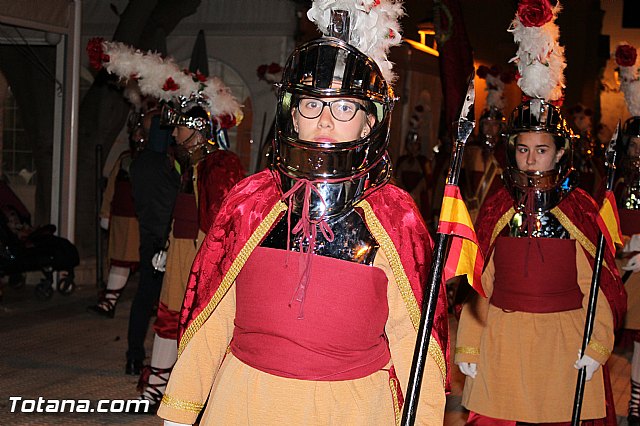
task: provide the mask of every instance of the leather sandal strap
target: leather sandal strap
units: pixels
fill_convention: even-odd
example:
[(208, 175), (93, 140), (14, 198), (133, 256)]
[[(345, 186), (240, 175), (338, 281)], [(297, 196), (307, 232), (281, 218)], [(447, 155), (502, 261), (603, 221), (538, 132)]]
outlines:
[[(104, 289), (102, 293), (100, 298), (97, 304), (106, 307), (108, 312), (114, 309), (122, 292), (124, 288), (117, 290)], [(116, 297), (107, 297), (107, 295), (112, 295)]]
[[(167, 368), (159, 368), (148, 365), (143, 367), (143, 369), (137, 386), (138, 392), (143, 392), (147, 391), (155, 397), (158, 396), (159, 401), (162, 397), (163, 393), (158, 389), (159, 387), (166, 388), (173, 367)], [(156, 377), (160, 380), (160, 383), (151, 384), (149, 379), (152, 375)]]

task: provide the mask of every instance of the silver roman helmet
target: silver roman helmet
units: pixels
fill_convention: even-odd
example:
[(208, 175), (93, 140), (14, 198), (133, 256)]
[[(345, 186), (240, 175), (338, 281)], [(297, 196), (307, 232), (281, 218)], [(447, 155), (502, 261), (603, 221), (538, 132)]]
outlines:
[[(391, 176), (391, 166), (387, 151), (391, 113), (395, 100), (392, 90), (376, 62), (345, 40), (349, 40), (349, 15), (344, 11), (333, 11), (329, 34), (341, 37), (327, 36), (306, 43), (295, 49), (284, 67), (282, 81), (279, 86), (273, 161), (272, 167), (280, 174), (284, 194), (301, 181), (309, 181), (318, 190), (310, 192), (309, 213), (311, 217), (332, 217), (346, 210), (369, 193), (387, 182)], [(351, 141), (329, 142), (300, 140), (294, 124), (293, 114), (296, 110), (308, 119), (318, 117), (324, 108), (328, 108), (336, 121), (350, 121), (359, 110), (363, 110), (372, 124), (367, 135)], [(293, 208), (298, 211), (302, 208), (304, 191), (298, 191), (293, 198)]]
[(506, 120), (501, 110), (495, 107), (491, 107), (484, 110), (480, 116), (479, 121), (479, 137), (485, 147), (493, 150), (497, 144), (498, 140), (505, 131), (506, 125)]
[(182, 126), (194, 130), (203, 136), (188, 147), (189, 152), (192, 153), (200, 147), (208, 152), (218, 148), (216, 137), (216, 129), (217, 127), (210, 114), (203, 105), (206, 102), (196, 96), (190, 96), (189, 98), (181, 97), (163, 105), (161, 116), (161, 125), (166, 126)]
[[(531, 99), (520, 104), (512, 113), (509, 120), (507, 134), (507, 168), (503, 175), (504, 182), (516, 201), (522, 200), (526, 193), (533, 195), (535, 201), (531, 206), (535, 211), (530, 213), (541, 213), (549, 210), (559, 203), (565, 195), (575, 188), (577, 184), (577, 173), (573, 166), (572, 151), (572, 137), (565, 120), (561, 114), (559, 108), (541, 99)], [(543, 172), (519, 170), (515, 157), (518, 135), (530, 132), (543, 132), (553, 136), (557, 150), (563, 149), (564, 153), (553, 170)]]
[(640, 117), (634, 116), (625, 121), (622, 131), (622, 143), (620, 147), (621, 167), (625, 183), (623, 192), (620, 196), (619, 207), (631, 210), (640, 210), (640, 156), (631, 154), (629, 148), (630, 142), (640, 140)]

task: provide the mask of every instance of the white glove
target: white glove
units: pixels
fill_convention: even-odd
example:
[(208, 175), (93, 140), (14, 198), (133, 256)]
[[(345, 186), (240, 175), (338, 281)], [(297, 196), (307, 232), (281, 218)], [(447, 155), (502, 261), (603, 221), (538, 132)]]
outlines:
[(168, 420), (164, 420), (164, 426), (192, 426), (192, 424), (186, 424), (173, 422)]
[(622, 269), (626, 271), (631, 271), (635, 273), (636, 273), (640, 271), (640, 252), (629, 259), (626, 265), (621, 268)]
[(640, 252), (640, 234), (635, 234), (627, 241), (622, 250), (625, 253)]
[(109, 228), (109, 218), (100, 218), (100, 227), (105, 230), (108, 230)]
[(161, 250), (153, 256), (152, 261), (152, 265), (154, 269), (160, 272), (165, 272), (166, 268), (167, 251), (163, 250)]
[(477, 364), (475, 363), (461, 362), (457, 364), (459, 368), (462, 373), (472, 378), (475, 378), (477, 374)]
[(590, 381), (595, 371), (600, 367), (600, 363), (587, 355), (582, 356), (578, 358), (578, 359), (574, 365), (575, 368), (579, 370), (584, 367), (586, 367), (586, 381)]

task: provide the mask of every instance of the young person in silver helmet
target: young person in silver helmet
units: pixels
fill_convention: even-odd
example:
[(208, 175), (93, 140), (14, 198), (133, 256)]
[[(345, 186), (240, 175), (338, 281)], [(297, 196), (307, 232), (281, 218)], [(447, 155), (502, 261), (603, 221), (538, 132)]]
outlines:
[(622, 129), (622, 143), (618, 145), (619, 159), (617, 170), (618, 174), (614, 187), (624, 245), (618, 253), (618, 263), (628, 296), (628, 308), (624, 321), (623, 342), (633, 341), (633, 353), (631, 363), (631, 391), (629, 403), (628, 424), (634, 426), (640, 426), (640, 102), (640, 88), (637, 84), (636, 47), (622, 43), (616, 49), (616, 62), (620, 70), (620, 87), (632, 117), (626, 120)]
[(100, 226), (108, 232), (108, 247), (109, 269), (106, 287), (95, 305), (88, 306), (86, 310), (108, 318), (114, 318), (118, 300), (126, 285), (130, 274), (138, 269), (139, 263), (139, 248), (140, 242), (138, 224), (135, 211), (130, 173), (130, 167), (135, 158), (144, 148), (143, 144), (147, 137), (149, 126), (144, 126), (144, 114), (131, 109), (127, 125), (129, 136), (129, 149), (120, 154), (110, 172), (105, 190), (103, 194), (100, 212)]
[(181, 183), (173, 211), (172, 226), (166, 249), (156, 254), (152, 260), (153, 266), (164, 274), (157, 315), (154, 325), (155, 337), (150, 365), (145, 367), (141, 377), (142, 398), (151, 401), (153, 413), (157, 410), (173, 365), (176, 361), (179, 314), (193, 260), (225, 197), (232, 187), (244, 177), (244, 170), (237, 155), (218, 146), (216, 135), (217, 124), (212, 121), (203, 101), (196, 96), (169, 104), (164, 104), (160, 124), (173, 127), (173, 136), (177, 144), (175, 150), (176, 166), (181, 174)]
[[(193, 424), (202, 410), (201, 425), (295, 424), (318, 425), (395, 425), (401, 413), (402, 396), (407, 384), (419, 318), (422, 285), (427, 276), (431, 253), (429, 234), (409, 194), (387, 183), (390, 173), (386, 151), (393, 95), (376, 62), (341, 38), (325, 37), (299, 46), (287, 60), (279, 93), (273, 166), (242, 181), (227, 197), (194, 263), (181, 316), (182, 333), (178, 359), (158, 413), (169, 424)], [(418, 410), (418, 424), (443, 424), (447, 370), (447, 325), (445, 294), (442, 290)]]
[[(126, 81), (133, 79), (137, 80), (142, 95), (156, 98), (164, 102), (161, 118), (162, 125), (174, 127), (172, 134), (176, 142), (174, 166), (181, 177), (181, 181), (173, 212), (171, 233), (164, 249), (152, 257), (151, 262), (156, 269), (164, 273), (157, 318), (154, 325), (155, 336), (150, 366), (145, 367), (139, 383), (140, 399), (148, 401), (143, 412), (154, 413), (157, 409), (173, 365), (176, 359), (179, 315), (193, 259), (207, 232), (211, 226), (225, 197), (234, 185), (244, 177), (244, 171), (238, 156), (223, 149), (218, 137), (226, 129), (236, 125), (242, 117), (240, 106), (228, 87), (217, 77), (208, 77), (198, 72), (190, 72), (179, 67), (171, 57), (163, 57), (157, 52), (140, 52), (125, 44), (95, 39), (90, 41), (91, 60)], [(127, 369), (133, 371), (139, 358), (128, 358)], [(139, 332), (146, 320), (140, 314), (136, 328)], [(149, 300), (145, 295), (146, 308)], [(151, 288), (144, 293), (151, 294)]]
[[(460, 317), (455, 353), (455, 362), (466, 376), (462, 403), (470, 412), (467, 425), (514, 426), (520, 424), (539, 424), (570, 425), (578, 370), (586, 367), (586, 384), (580, 419), (599, 425), (609, 424), (607, 420), (606, 386), (610, 386), (604, 365), (613, 350), (614, 330), (624, 312), (625, 297), (611, 251), (607, 251), (601, 277), (599, 294), (592, 336), (585, 353), (580, 353), (599, 229), (596, 221), (599, 208), (587, 193), (576, 187), (576, 174), (572, 164), (571, 136), (558, 107), (549, 102), (561, 94), (556, 88), (562, 80), (559, 75), (542, 76), (552, 84), (537, 92), (527, 68), (531, 64), (520, 62), (520, 74), (526, 77), (518, 83), (528, 97), (540, 96), (521, 103), (511, 114), (507, 130), (507, 167), (502, 177), (506, 186), (484, 202), (476, 222), (476, 232), (486, 260), (482, 283), (487, 298), (476, 297), (465, 303)], [(519, 17), (526, 16), (527, 3), (523, 2), (512, 28), (517, 33), (527, 26)], [(529, 43), (527, 55), (519, 49), (519, 56), (542, 58)], [(565, 68), (553, 62), (562, 58), (551, 58), (548, 69), (555, 70)], [(545, 32), (548, 28), (530, 26), (525, 30)], [(557, 43), (552, 49), (556, 52), (563, 50)], [(544, 38), (544, 33), (534, 39)], [(550, 15), (555, 18), (556, 9)]]
[(625, 334), (633, 341), (633, 354), (631, 364), (631, 394), (629, 404), (629, 411), (628, 422), (630, 426), (640, 426), (640, 117), (632, 117), (626, 121), (623, 127), (623, 143), (621, 148), (622, 160), (619, 169), (621, 173), (614, 188), (614, 192), (616, 196), (621, 229), (625, 244), (618, 255), (618, 265), (623, 276), (628, 297), (628, 308), (624, 321)]
[(504, 135), (506, 124), (506, 119), (502, 110), (504, 106), (504, 100), (503, 93), (505, 84), (511, 82), (512, 78), (511, 74), (501, 70), (496, 66), (491, 67), (481, 66), (476, 72), (477, 76), (486, 80), (486, 106), (480, 115), (477, 139), (465, 151), (464, 166), (467, 191), (466, 201), (472, 220), (476, 217), (479, 209), (483, 202), (501, 188), (502, 184), (500, 177), (506, 166), (505, 162)]
[(602, 273), (601, 286), (592, 338), (585, 354), (579, 355), (591, 280), (593, 258), (599, 230), (596, 223), (598, 207), (588, 194), (575, 187), (575, 172), (571, 165), (570, 137), (558, 109), (542, 100), (532, 100), (520, 105), (512, 114), (508, 129), (507, 166), (504, 176), (506, 187), (487, 200), (478, 217), (476, 227), (481, 247), (489, 256), (482, 280), (487, 299), (475, 298), (464, 306), (458, 331), (455, 361), (467, 376), (462, 403), (471, 411), (469, 425), (511, 425), (518, 421), (533, 423), (570, 422), (578, 367), (587, 367), (587, 383), (582, 411), (582, 419), (605, 419), (605, 379), (601, 367), (607, 360), (613, 347), (615, 321), (619, 320), (623, 296), (618, 275), (612, 272), (613, 258), (608, 254)]

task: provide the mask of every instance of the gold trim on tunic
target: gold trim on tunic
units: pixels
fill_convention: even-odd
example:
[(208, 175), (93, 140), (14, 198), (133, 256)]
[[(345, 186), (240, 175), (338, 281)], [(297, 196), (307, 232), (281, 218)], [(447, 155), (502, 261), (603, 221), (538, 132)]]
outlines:
[[(571, 221), (560, 209), (559, 207), (554, 207), (550, 212), (555, 215), (561, 224), (569, 233), (572, 238), (578, 241), (578, 242), (595, 260), (596, 252), (596, 248), (595, 244), (588, 239)], [(606, 262), (603, 262), (603, 266), (608, 269), (610, 269)]]
[(203, 325), (220, 302), (235, 280), (251, 254), (263, 238), (269, 231), (274, 223), (282, 212), (286, 211), (287, 207), (285, 203), (279, 201), (259, 225), (240, 251), (222, 280), (212, 299), (188, 327), (180, 341), (178, 352), (178, 356), (180, 356), (188, 343), (195, 334)]
[[(413, 325), (415, 330), (419, 329), (421, 313), (410, 283), (402, 265), (398, 252), (387, 232), (382, 225), (375, 214), (370, 204), (366, 200), (362, 200), (355, 205), (363, 210), (366, 224), (383, 251), (388, 260)], [(443, 381), (446, 380), (447, 364), (442, 349), (434, 339), (430, 339), (428, 350), (429, 355), (433, 358), (440, 370), (442, 375)]]
[(463, 346), (465, 347), (456, 347), (455, 350), (455, 354), (460, 354), (479, 355), (480, 353), (480, 349), (475, 347), (469, 347)]
[(497, 222), (492, 233), (492, 234), (489, 246), (490, 248), (499, 234), (509, 222), (515, 213), (514, 207), (512, 207), (505, 212)]
[(397, 390), (397, 386), (399, 386), (397, 379), (393, 378), (390, 378), (389, 383), (391, 392), (396, 426), (400, 426), (401, 422), (402, 411), (399, 402)]
[(165, 393), (162, 399), (162, 404), (172, 408), (199, 414), (205, 404), (199, 403), (189, 401), (185, 401), (177, 399)]
[(597, 341), (591, 340), (588, 345), (588, 347), (592, 349), (596, 352), (608, 358), (611, 354), (611, 351), (606, 347)]

